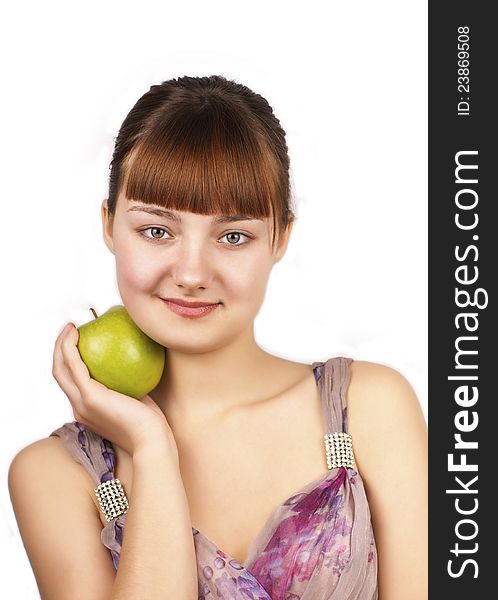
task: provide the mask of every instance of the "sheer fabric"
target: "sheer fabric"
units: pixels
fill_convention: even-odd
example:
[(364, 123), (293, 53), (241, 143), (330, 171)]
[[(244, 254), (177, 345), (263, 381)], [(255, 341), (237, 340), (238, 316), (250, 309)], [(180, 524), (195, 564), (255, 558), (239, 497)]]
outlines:
[[(339, 467), (327, 470), (324, 451), (324, 476), (310, 482), (276, 507), (262, 529), (251, 543), (246, 561), (241, 565), (196, 529), (192, 527), (198, 568), (198, 600), (224, 599), (229, 600), (377, 600), (377, 554), (367, 499), (360, 474), (352, 468)], [(50, 434), (59, 437), (73, 458), (87, 469), (97, 485), (114, 478), (115, 454), (112, 443), (74, 420), (63, 425)], [(324, 362), (316, 362), (312, 365), (321, 400), (326, 434), (338, 431), (347, 432), (347, 416), (346, 393), (349, 382), (351, 358), (333, 357)], [(114, 565), (117, 570), (126, 522), (125, 514), (112, 520), (101, 531), (101, 541), (110, 551)]]

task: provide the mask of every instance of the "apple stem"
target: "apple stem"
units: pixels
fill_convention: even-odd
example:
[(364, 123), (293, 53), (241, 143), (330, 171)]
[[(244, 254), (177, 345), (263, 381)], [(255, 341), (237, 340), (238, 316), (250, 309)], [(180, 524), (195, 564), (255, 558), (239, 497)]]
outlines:
[(90, 309), (89, 309), (93, 314), (94, 318), (97, 319), (98, 317), (97, 313), (96, 313), (95, 309), (90, 307)]

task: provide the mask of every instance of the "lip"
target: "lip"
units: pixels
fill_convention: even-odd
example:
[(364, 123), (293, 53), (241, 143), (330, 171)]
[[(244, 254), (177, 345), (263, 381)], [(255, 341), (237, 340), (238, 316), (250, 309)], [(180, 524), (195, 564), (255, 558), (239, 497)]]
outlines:
[(219, 303), (214, 303), (190, 302), (174, 300), (161, 299), (168, 308), (174, 313), (187, 318), (200, 318), (209, 314), (215, 310), (219, 305)]
[(205, 306), (211, 306), (219, 304), (217, 303), (199, 302), (193, 301), (193, 302), (175, 298), (162, 298), (163, 300), (177, 304), (184, 307), (193, 308)]

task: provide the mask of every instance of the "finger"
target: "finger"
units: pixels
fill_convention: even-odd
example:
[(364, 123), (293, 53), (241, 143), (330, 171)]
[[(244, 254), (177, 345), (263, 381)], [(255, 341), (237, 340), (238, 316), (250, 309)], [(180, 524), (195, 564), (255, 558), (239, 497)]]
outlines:
[(53, 355), (53, 361), (52, 374), (61, 388), (68, 397), (72, 404), (80, 400), (80, 392), (72, 379), (64, 360), (64, 356), (62, 350), (62, 342), (69, 329), (69, 324), (66, 324), (56, 340)]
[(70, 323), (67, 323), (61, 331), (58, 336), (55, 343), (53, 355), (53, 372), (61, 371), (65, 367), (64, 362), (64, 355), (62, 349), (62, 342), (64, 338), (67, 334), (70, 329)]
[(79, 332), (73, 324), (71, 324), (68, 330), (61, 340), (61, 347), (65, 365), (71, 377), (82, 395), (87, 391), (92, 378), (86, 365), (83, 361), (77, 347), (77, 343), (79, 338)]

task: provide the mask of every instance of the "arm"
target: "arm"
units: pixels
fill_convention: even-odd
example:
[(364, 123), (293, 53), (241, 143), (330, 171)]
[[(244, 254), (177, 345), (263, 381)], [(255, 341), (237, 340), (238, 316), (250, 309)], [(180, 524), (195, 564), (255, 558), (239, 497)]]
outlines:
[[(74, 326), (66, 325), (57, 338), (54, 350), (53, 376), (69, 399), (76, 419), (100, 435), (121, 447), (132, 457), (133, 471), (133, 490), (127, 490), (129, 504), (118, 572), (110, 585), (109, 574), (103, 575), (103, 564), (98, 561), (100, 578), (112, 592), (103, 596), (112, 600), (143, 599), (151, 600), (175, 597), (181, 600), (189, 600), (197, 597), (197, 567), (188, 504), (180, 473), (178, 451), (173, 433), (163, 413), (148, 394), (138, 400), (110, 389), (92, 378), (77, 349), (78, 331)], [(81, 556), (64, 558), (64, 562), (71, 564), (72, 576), (69, 582), (72, 596), (95, 598), (87, 593), (83, 585), (92, 574), (89, 565), (96, 565), (96, 560), (90, 552), (101, 540), (94, 540), (95, 528), (83, 534), (88, 543), (87, 552)], [(49, 538), (47, 525), (41, 523), (35, 533), (39, 548)], [(29, 473), (34, 471), (29, 464), (22, 472), (15, 487), (21, 490), (21, 484), (29, 482)], [(55, 492), (48, 490), (44, 510), (49, 515), (54, 515), (49, 503)], [(63, 555), (63, 545), (52, 551), (52, 564)], [(76, 518), (88, 517), (88, 509), (79, 503), (80, 511)], [(52, 568), (50, 572), (51, 586), (57, 587), (56, 574)], [(65, 509), (66, 526), (70, 521), (69, 510)], [(78, 495), (78, 486), (73, 485), (73, 497)], [(63, 537), (63, 530), (59, 527), (58, 537)], [(25, 503), (18, 492), (19, 503)], [(77, 533), (82, 534), (82, 527), (78, 527)], [(37, 475), (42, 486), (43, 479)]]
[(365, 361), (353, 361), (351, 368), (351, 378), (347, 396), (348, 410), (348, 429), (353, 439), (356, 462), (364, 483), (370, 509), (378, 554), (378, 568), (379, 600), (423, 600), (427, 599), (428, 525), (428, 511), (427, 480), (428, 462), (427, 429), (418, 399), (408, 381), (394, 369)]
[(150, 600), (172, 598), (187, 600), (197, 598), (197, 576), (193, 539), (184, 491), (176, 458), (171, 459), (170, 447), (155, 442), (153, 456), (146, 447), (134, 456), (133, 488), (128, 511), (119, 567), (116, 574), (109, 550), (101, 542), (102, 523), (87, 489), (94, 484), (83, 469), (70, 456), (57, 438), (51, 437), (33, 443), (22, 450), (12, 460), (8, 475), (9, 492), (22, 540), (36, 580), (42, 600), (104, 600), (145, 599)]
[(9, 492), (19, 530), (42, 600), (108, 600), (116, 573), (109, 550), (101, 543), (100, 536), (102, 525), (94, 503), (87, 490), (93, 483), (88, 474), (69, 455), (58, 438), (49, 437), (30, 444), (17, 453), (10, 465), (8, 476)]
[(145, 598), (149, 600), (163, 600), (168, 597), (183, 600), (196, 599), (198, 595), (197, 566), (188, 504), (177, 460), (173, 457), (168, 445), (155, 442), (149, 446), (139, 449), (133, 456), (133, 480), (119, 565), (110, 600), (119, 600)]

